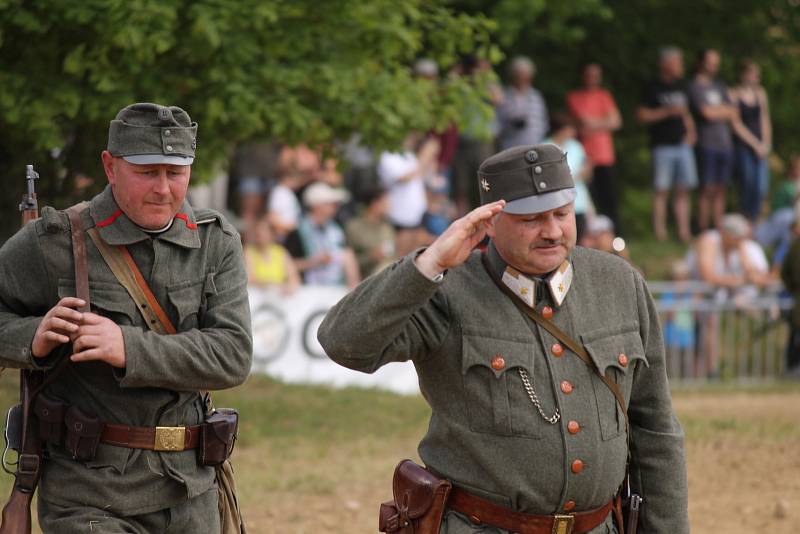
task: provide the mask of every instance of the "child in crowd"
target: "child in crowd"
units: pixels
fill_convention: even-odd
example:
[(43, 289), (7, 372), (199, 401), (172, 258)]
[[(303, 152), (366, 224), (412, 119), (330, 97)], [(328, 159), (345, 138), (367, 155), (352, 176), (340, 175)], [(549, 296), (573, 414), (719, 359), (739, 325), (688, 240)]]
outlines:
[(300, 284), (300, 275), (291, 257), (283, 246), (274, 242), (274, 234), (266, 216), (250, 222), (246, 234), (246, 241), (244, 252), (249, 284), (257, 287), (268, 288), (279, 288), (281, 292), (288, 295), (296, 291)]
[(698, 301), (698, 296), (689, 286), (692, 271), (686, 261), (678, 260), (671, 265), (671, 278), (674, 283), (675, 291), (662, 293), (661, 304), (666, 310), (664, 325), (664, 340), (667, 352), (668, 369), (673, 376), (695, 376), (698, 370), (694, 368), (693, 358), (696, 346), (695, 332), (697, 324), (692, 304)]
[(592, 170), (592, 163), (588, 158), (581, 142), (577, 140), (577, 129), (574, 119), (568, 114), (564, 112), (555, 112), (550, 119), (550, 136), (543, 141), (543, 143), (552, 143), (559, 147), (567, 155), (567, 163), (574, 180), (577, 193), (574, 203), (577, 233), (577, 239), (580, 240), (585, 232), (589, 217), (593, 215), (595, 210), (586, 182), (591, 176)]

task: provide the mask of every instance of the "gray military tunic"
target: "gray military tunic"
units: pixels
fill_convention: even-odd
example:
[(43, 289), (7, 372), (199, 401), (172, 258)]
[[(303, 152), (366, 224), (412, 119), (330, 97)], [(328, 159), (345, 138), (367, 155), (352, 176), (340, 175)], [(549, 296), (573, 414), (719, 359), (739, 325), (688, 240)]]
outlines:
[[(565, 347), (553, 347), (560, 342), (524, 315), (492, 281), (476, 252), (462, 265), (450, 270), (439, 285), (419, 273), (410, 256), (361, 284), (330, 311), (319, 330), (319, 339), (331, 359), (352, 369), (371, 373), (388, 362), (412, 360), (419, 375), (421, 391), (433, 410), (428, 432), (419, 445), (419, 455), (430, 469), (472, 493), (518, 511), (544, 515), (594, 509), (608, 503), (624, 479), (627, 453), (624, 415), (609, 389), (584, 362)], [(552, 321), (573, 338), (580, 340), (601, 370), (610, 368), (629, 406), (632, 446), (631, 468), (632, 484), (646, 502), (641, 521), (641, 533), (688, 533), (687, 486), (682, 430), (672, 410), (665, 369), (663, 341), (653, 302), (640, 275), (623, 260), (607, 254), (578, 247), (571, 256), (575, 278), (560, 308), (546, 297), (536, 307), (548, 304), (555, 310)], [(555, 424), (546, 423), (526, 392), (518, 369), (526, 370), (545, 415), (551, 416), (557, 407), (563, 417)], [(447, 517), (442, 533), (493, 532), (497, 529), (482, 530), (451, 511)], [(492, 268), (501, 276), (506, 266), (492, 245), (487, 253)], [(593, 533), (616, 531), (610, 518)], [(491, 362), (502, 355), (505, 366), (497, 370)]]
[[(72, 363), (46, 392), (98, 417), (100, 421), (139, 426), (195, 426), (203, 421), (204, 409), (198, 391), (229, 388), (243, 383), (250, 369), (252, 348), (249, 305), (240, 238), (235, 229), (216, 212), (192, 209), (186, 201), (169, 229), (155, 237), (141, 230), (117, 207), (109, 186), (92, 200), (82, 219), (85, 228), (94, 226), (109, 244), (127, 246), (151, 289), (178, 331), (177, 335), (159, 335), (149, 330), (131, 298), (105, 263), (91, 240), (87, 238), (92, 311), (113, 320), (123, 331), (127, 368), (115, 369), (103, 362)], [(195, 449), (164, 453), (100, 444), (95, 458), (87, 462), (74, 461), (62, 446), (48, 446), (39, 497), (62, 507), (91, 506), (124, 516), (161, 510), (203, 494), (214, 487), (215, 469), (197, 465)], [(76, 295), (69, 224), (65, 213), (45, 208), (41, 218), (27, 225), (0, 248), (0, 364), (11, 367), (46, 368), (71, 352), (67, 345), (43, 359), (32, 358), (31, 341), (42, 316), (63, 297)]]

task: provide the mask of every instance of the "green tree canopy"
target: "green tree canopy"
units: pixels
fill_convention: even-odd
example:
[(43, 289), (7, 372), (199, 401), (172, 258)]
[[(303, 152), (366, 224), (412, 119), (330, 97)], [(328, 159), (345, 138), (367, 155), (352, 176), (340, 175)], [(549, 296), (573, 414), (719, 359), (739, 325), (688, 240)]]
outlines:
[[(119, 108), (140, 100), (183, 106), (199, 124), (196, 177), (202, 179), (210, 169), (226, 159), (234, 143), (257, 137), (324, 145), (357, 132), (375, 148), (398, 146), (409, 130), (441, 127), (458, 118), (458, 110), (468, 102), (481, 107), (481, 94), (463, 79), (448, 79), (444, 87), (414, 77), (409, 67), (421, 54), (435, 59), (445, 71), (465, 53), (494, 56), (490, 40), (491, 22), (481, 14), (456, 13), (442, 0), (340, 0), (330, 1), (302, 0), (63, 0), (0, 0), (0, 171), (21, 193), (25, 163), (34, 163), (42, 175), (42, 195), (50, 202), (67, 192), (63, 178), (80, 171), (101, 178), (98, 154), (105, 145), (108, 123)], [(12, 212), (16, 194), (2, 208)]]

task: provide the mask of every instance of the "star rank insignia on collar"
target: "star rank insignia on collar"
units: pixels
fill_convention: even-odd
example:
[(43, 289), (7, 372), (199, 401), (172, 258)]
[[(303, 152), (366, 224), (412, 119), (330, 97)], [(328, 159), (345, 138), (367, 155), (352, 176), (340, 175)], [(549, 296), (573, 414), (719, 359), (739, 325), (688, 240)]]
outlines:
[(490, 185), (488, 181), (484, 178), (482, 178), (480, 184), (482, 188), (484, 191), (489, 192), (490, 190)]

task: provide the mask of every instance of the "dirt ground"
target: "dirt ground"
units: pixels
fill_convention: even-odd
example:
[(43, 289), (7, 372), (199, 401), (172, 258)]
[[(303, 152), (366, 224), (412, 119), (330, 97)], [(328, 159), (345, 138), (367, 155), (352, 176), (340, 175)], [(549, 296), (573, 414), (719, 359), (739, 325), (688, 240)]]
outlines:
[[(759, 532), (786, 534), (800, 532), (800, 392), (740, 394), (677, 393), (674, 404), (687, 431), (687, 454), (690, 488), (690, 515), (693, 532), (701, 534), (721, 533), (732, 534)], [(387, 499), (393, 463), (415, 449), (416, 435), (386, 443), (372, 439), (359, 439), (343, 449), (332, 445), (323, 451), (296, 449), (280, 464), (269, 460), (272, 455), (284, 456), (287, 451), (240, 450), (239, 464), (248, 465), (257, 457), (264, 459), (260, 466), (272, 472), (271, 479), (282, 481), (273, 487), (256, 489), (259, 483), (250, 477), (257, 469), (242, 474), (243, 483), (260, 495), (259, 502), (246, 498), (247, 517), (254, 533), (363, 533), (376, 532), (378, 501)], [(309, 470), (309, 462), (318, 467)]]
[[(240, 494), (250, 534), (376, 533), (378, 504), (389, 497), (393, 466), (400, 458), (413, 457), (417, 442), (427, 427), (428, 410), (421, 398), (358, 390), (333, 391), (301, 386), (287, 386), (264, 380), (255, 380), (231, 394), (220, 395), (218, 405), (239, 406), (247, 423), (240, 430), (242, 436), (234, 457)], [(686, 432), (690, 490), (690, 515), (693, 534), (768, 532), (772, 534), (800, 533), (800, 387), (792, 386), (742, 392), (728, 389), (709, 392), (675, 392), (674, 404)], [(5, 496), (11, 477), (4, 477), (2, 490)]]

